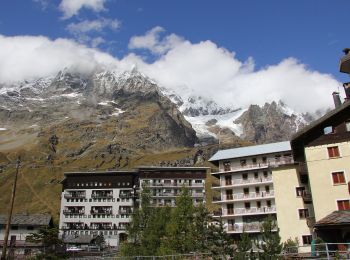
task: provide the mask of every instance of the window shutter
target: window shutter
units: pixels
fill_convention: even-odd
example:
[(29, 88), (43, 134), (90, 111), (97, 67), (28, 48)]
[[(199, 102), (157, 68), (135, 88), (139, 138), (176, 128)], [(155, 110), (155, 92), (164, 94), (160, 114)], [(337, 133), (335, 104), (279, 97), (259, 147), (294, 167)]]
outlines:
[(337, 184), (338, 182), (337, 173), (332, 173), (333, 184)]

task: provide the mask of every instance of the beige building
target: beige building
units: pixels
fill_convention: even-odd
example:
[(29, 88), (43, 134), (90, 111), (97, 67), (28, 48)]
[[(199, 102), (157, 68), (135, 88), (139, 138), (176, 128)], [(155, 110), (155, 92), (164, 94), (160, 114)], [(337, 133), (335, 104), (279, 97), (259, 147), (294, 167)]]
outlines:
[(312, 238), (310, 227), (312, 223), (311, 218), (313, 216), (312, 203), (307, 183), (307, 179), (300, 174), (298, 168), (295, 164), (292, 154), (291, 147), (289, 141), (269, 144), (252, 146), (219, 151), (209, 160), (219, 166), (219, 172), (211, 173), (219, 179), (219, 185), (212, 188), (220, 193), (219, 197), (213, 199), (214, 203), (219, 204), (221, 209), (216, 216), (221, 217), (224, 221), (227, 232), (238, 239), (239, 235), (243, 232), (251, 233), (251, 236), (259, 237), (261, 224), (265, 220), (267, 216), (271, 216), (277, 223), (282, 241), (298, 238), (302, 245), (310, 245)]
[[(296, 160), (305, 164), (311, 189), (316, 222), (315, 228), (317, 233), (325, 240), (329, 242), (339, 242), (350, 241), (350, 226), (346, 220), (339, 222), (342, 218), (344, 211), (350, 211), (350, 195), (349, 197), (350, 186), (350, 101), (343, 104), (338, 100), (337, 93), (334, 93), (335, 100), (338, 107), (332, 111), (303, 129), (293, 137), (291, 143)], [(333, 223), (330, 219), (334, 219)]]

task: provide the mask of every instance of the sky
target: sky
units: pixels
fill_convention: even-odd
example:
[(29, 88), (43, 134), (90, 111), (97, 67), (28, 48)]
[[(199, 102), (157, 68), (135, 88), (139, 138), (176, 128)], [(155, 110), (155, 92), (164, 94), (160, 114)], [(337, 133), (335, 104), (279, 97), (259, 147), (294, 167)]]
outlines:
[(143, 0), (1, 0), (0, 5), (0, 83), (55, 75), (60, 70), (66, 67), (82, 73), (88, 73), (97, 69), (108, 69), (127, 70), (136, 65), (138, 69), (164, 86), (179, 92), (197, 93), (214, 100), (224, 106), (246, 106), (253, 103), (262, 104), (266, 101), (281, 100), (298, 112), (311, 111), (332, 106), (331, 92), (338, 91), (342, 92), (341, 83), (349, 81), (349, 76), (339, 72), (339, 58), (343, 55), (342, 50), (349, 46), (350, 35), (347, 31), (348, 20), (349, 0), (330, 1), (322, 0), (277, 0), (237, 0), (233, 1), (185, 0), (170, 1), (158, 0), (147, 1)]

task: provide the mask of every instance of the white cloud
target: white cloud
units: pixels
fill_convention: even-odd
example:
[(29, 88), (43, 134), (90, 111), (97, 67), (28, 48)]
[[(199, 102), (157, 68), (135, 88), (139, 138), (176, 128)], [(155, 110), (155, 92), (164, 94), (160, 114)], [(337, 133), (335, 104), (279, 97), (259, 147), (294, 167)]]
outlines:
[(130, 40), (128, 45), (129, 49), (146, 49), (150, 51), (155, 54), (163, 54), (165, 53), (179, 44), (184, 41), (182, 38), (174, 34), (167, 35), (167, 36), (162, 39), (160, 39), (160, 34), (165, 31), (162, 27), (158, 26), (151, 29), (152, 30), (146, 32), (145, 35), (139, 36), (133, 36)]
[(81, 22), (77, 23), (72, 23), (68, 25), (66, 29), (72, 34), (76, 35), (83, 34), (91, 32), (101, 32), (105, 29), (107, 28), (112, 30), (116, 30), (120, 27), (120, 23), (117, 19), (113, 19), (101, 18), (100, 19), (90, 20), (85, 20)]
[(94, 48), (98, 47), (100, 44), (105, 43), (105, 40), (101, 37), (96, 37), (92, 39), (91, 40), (91, 46)]
[[(276, 64), (258, 70), (254, 68), (254, 62), (252, 58), (244, 62), (237, 59), (234, 53), (217, 45), (210, 41), (194, 43), (185, 40), (179, 41), (171, 47), (167, 47), (167, 52), (157, 50), (159, 55), (153, 63), (147, 63), (140, 57), (131, 53), (120, 60), (105, 53), (78, 43), (72, 40), (64, 39), (51, 40), (45, 37), (26, 36), (6, 37), (0, 35), (0, 83), (54, 75), (60, 70), (66, 67), (88, 74), (98, 68), (125, 70), (130, 69), (134, 63), (145, 74), (158, 81), (161, 85), (175, 90), (185, 96), (189, 94), (182, 91), (187, 91), (213, 99), (219, 104), (234, 107), (245, 107), (251, 104), (262, 104), (273, 101), (281, 100), (295, 110), (300, 112), (311, 111), (333, 107), (331, 93), (337, 90), (340, 84), (332, 76), (311, 70), (294, 58), (287, 58)], [(145, 46), (161, 46), (164, 39), (159, 38)], [(96, 47), (103, 40), (96, 37), (95, 41)]]
[(49, 5), (49, 1), (47, 0), (33, 0), (34, 2), (40, 5), (42, 10), (46, 10)]
[(108, 69), (115, 68), (119, 61), (108, 54), (87, 47), (72, 40), (62, 39), (51, 40), (46, 37), (40, 36), (22, 36), (8, 37), (0, 35), (0, 82), (4, 83), (42, 77), (51, 76), (55, 75), (58, 71), (64, 68), (69, 68), (77, 72), (84, 73), (89, 73), (98, 68), (104, 68)]
[(107, 0), (62, 0), (59, 6), (59, 8), (63, 13), (63, 19), (67, 19), (73, 17), (71, 16), (77, 15), (80, 10), (80, 9), (84, 8), (94, 10), (92, 11), (99, 12), (105, 10), (105, 9), (104, 5)]

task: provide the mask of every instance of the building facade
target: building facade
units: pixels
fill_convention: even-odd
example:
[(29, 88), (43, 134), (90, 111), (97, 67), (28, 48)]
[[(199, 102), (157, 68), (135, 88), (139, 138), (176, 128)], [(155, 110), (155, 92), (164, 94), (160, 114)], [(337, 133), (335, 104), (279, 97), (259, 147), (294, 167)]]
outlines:
[(182, 186), (188, 188), (194, 204), (197, 205), (201, 203), (205, 203), (205, 183), (206, 175), (209, 169), (206, 167), (139, 167), (138, 169), (140, 188), (145, 186), (149, 187), (151, 194), (151, 204), (154, 206), (176, 206), (176, 198), (180, 195)]
[(60, 211), (60, 234), (64, 241), (79, 241), (80, 236), (85, 242), (89, 237), (93, 238), (99, 235), (103, 235), (107, 245), (116, 247), (127, 237), (126, 228), (131, 220), (131, 215), (137, 203), (137, 195), (142, 185), (147, 185), (151, 190), (152, 199), (151, 202), (154, 206), (175, 206), (175, 199), (179, 196), (182, 187), (188, 187), (194, 203), (197, 204), (205, 202), (205, 182), (206, 174), (209, 168), (201, 167), (140, 167), (134, 171), (83, 172), (65, 173), (65, 178), (62, 182), (61, 208)]
[(342, 211), (349, 211), (350, 209), (350, 143), (350, 102), (348, 101), (343, 104), (336, 102), (337, 106), (335, 109), (303, 129), (292, 137), (292, 145), (295, 156), (300, 163), (306, 165), (305, 169), (309, 179), (309, 184), (311, 189), (316, 223), (316, 232), (325, 240), (329, 242), (342, 242), (346, 241), (350, 242), (350, 227), (347, 220), (345, 225), (339, 225), (340, 219), (334, 219), (334, 224), (330, 223), (331, 216), (344, 215)]
[[(30, 234), (39, 232), (40, 228), (53, 226), (52, 217), (48, 214), (16, 214), (12, 216), (8, 239), (8, 245), (10, 246), (8, 249), (9, 255), (15, 258), (25, 256), (29, 256), (38, 252), (43, 248), (43, 244), (37, 244), (26, 241), (26, 237)], [(4, 244), (5, 231), (7, 222), (7, 215), (0, 215), (0, 248), (2, 248)], [(0, 253), (1, 256), (1, 250)]]
[(65, 178), (62, 182), (63, 185), (61, 198), (60, 221), (60, 234), (65, 240), (69, 240), (71, 237), (86, 236), (96, 237), (98, 235), (103, 235), (107, 245), (116, 246), (120, 243), (120, 241), (126, 238), (126, 227), (130, 221), (133, 209), (137, 182), (136, 173), (132, 171), (118, 171), (114, 172), (86, 173), (87, 172), (70, 173), (65, 173)]
[(213, 190), (218, 192), (218, 197), (214, 197), (213, 202), (220, 205), (220, 211), (215, 215), (222, 218), (225, 224), (227, 232), (238, 239), (239, 235), (244, 232), (249, 233), (253, 236), (259, 237), (261, 224), (268, 216), (275, 220), (280, 231), (282, 241), (297, 238), (307, 244), (311, 243), (311, 231), (308, 225), (308, 218), (313, 210), (307, 204), (312, 202), (305, 200), (308, 189), (300, 177), (299, 172), (295, 166), (291, 148), (289, 141), (269, 144), (252, 146), (219, 151), (209, 160), (219, 167), (219, 171), (211, 174), (218, 178), (218, 183), (213, 186)]

